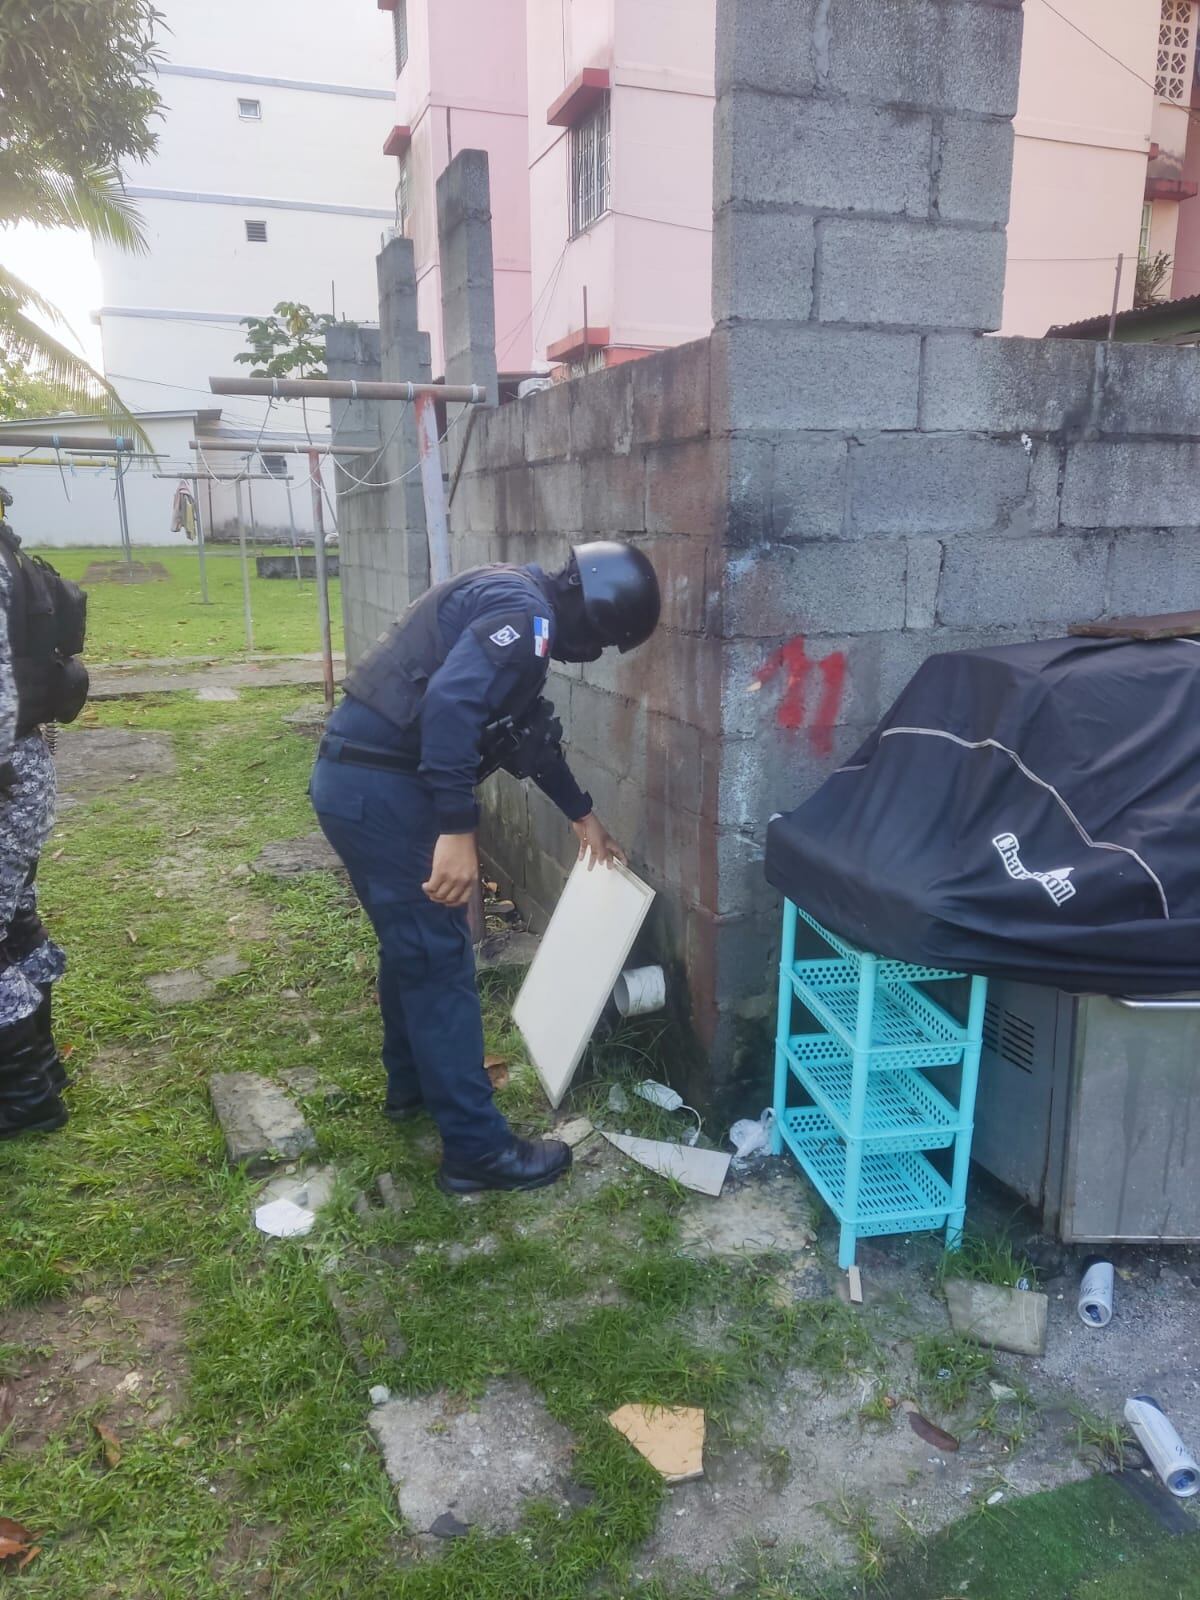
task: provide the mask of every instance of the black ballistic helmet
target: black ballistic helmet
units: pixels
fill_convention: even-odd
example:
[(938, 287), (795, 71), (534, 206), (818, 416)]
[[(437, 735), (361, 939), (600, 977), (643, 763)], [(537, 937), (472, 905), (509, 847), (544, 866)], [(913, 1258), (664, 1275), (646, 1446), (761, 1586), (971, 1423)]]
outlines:
[(573, 549), (587, 622), (605, 647), (616, 646), (623, 655), (643, 643), (654, 633), (659, 620), (661, 605), (657, 575), (648, 558), (634, 547), (614, 541), (597, 541), (577, 546)]

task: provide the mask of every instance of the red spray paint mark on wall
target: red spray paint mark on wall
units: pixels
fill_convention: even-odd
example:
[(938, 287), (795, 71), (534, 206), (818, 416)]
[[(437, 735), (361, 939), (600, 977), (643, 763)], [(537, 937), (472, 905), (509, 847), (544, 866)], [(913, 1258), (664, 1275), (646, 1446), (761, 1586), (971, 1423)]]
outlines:
[[(779, 727), (788, 732), (801, 731), (808, 721), (810, 741), (815, 752), (823, 757), (831, 754), (833, 729), (836, 723), (844, 689), (847, 662), (844, 652), (833, 652), (819, 661), (813, 661), (808, 656), (804, 637), (798, 637), (789, 641), (767, 659), (756, 674), (752, 687), (759, 688), (777, 678), (783, 679), (776, 717)], [(820, 680), (818, 699), (812, 717), (808, 718), (808, 684), (814, 670)]]

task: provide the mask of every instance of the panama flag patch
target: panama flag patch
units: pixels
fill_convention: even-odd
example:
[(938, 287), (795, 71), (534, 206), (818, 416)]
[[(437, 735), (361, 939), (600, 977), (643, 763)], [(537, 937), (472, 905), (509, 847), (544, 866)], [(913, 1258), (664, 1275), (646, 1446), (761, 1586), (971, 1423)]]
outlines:
[(541, 617), (534, 617), (534, 646), (536, 657), (543, 658), (548, 657), (550, 645), (550, 625), (548, 619)]

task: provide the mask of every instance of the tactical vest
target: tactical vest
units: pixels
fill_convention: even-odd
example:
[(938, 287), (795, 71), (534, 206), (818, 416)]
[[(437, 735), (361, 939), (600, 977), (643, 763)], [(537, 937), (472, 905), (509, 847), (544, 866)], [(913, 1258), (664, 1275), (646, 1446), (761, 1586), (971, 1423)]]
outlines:
[(8, 568), (10, 583), (7, 622), (18, 701), (18, 737), (24, 737), (42, 723), (74, 721), (86, 702), (89, 682), (87, 672), (79, 656), (85, 641), (87, 596), (81, 588), (65, 579), (41, 559), (27, 554), (6, 524), (0, 520), (0, 558)]
[(446, 642), (439, 621), (441, 603), (453, 593), (487, 575), (518, 574), (535, 587), (522, 567), (499, 564), (468, 570), (429, 589), (394, 622), (344, 680), (345, 693), (402, 729), (407, 729), (418, 719), (426, 685), (445, 659), (455, 641)]

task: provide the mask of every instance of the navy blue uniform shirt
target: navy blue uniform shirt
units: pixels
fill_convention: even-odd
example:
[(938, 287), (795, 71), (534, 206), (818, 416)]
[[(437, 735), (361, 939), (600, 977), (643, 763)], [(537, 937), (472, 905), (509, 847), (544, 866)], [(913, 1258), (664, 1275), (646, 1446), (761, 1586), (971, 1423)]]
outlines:
[[(438, 622), (447, 654), (429, 679), (415, 720), (401, 727), (347, 697), (330, 721), (329, 730), (349, 740), (393, 747), (419, 760), (419, 773), (434, 795), (439, 833), (461, 833), (475, 830), (480, 814), (474, 797), (485, 727), (508, 715), (518, 721), (534, 706), (545, 685), (556, 623), (549, 580), (539, 566), (531, 565), (514, 570), (481, 570), (477, 578), (451, 591), (439, 605)], [(580, 789), (560, 751), (534, 775), (538, 787), (573, 822), (591, 813), (592, 800)]]

